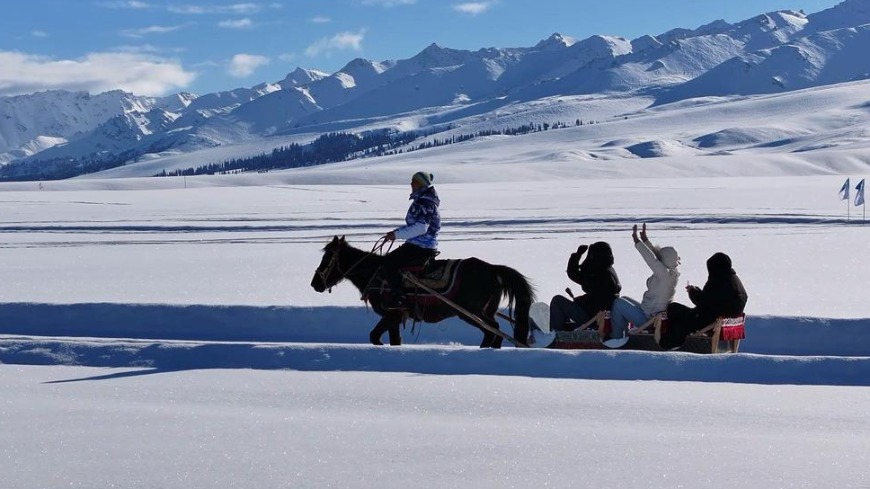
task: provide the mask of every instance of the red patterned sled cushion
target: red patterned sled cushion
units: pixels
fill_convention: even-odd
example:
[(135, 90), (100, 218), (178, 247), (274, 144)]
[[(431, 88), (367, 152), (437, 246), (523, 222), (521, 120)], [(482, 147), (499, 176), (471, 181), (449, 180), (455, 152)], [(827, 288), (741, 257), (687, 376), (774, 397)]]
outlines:
[(720, 340), (727, 341), (734, 340), (745, 339), (745, 315), (734, 317), (727, 317), (722, 319), (722, 325), (720, 335)]

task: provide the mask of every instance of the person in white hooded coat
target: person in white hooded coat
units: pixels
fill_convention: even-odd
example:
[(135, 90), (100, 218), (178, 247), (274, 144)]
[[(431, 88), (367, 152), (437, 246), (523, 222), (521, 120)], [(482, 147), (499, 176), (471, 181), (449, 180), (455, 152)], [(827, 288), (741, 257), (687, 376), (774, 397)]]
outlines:
[(644, 294), (641, 303), (629, 297), (619, 297), (614, 300), (611, 313), (612, 337), (620, 337), (628, 334), (628, 323), (632, 322), (636, 326), (640, 326), (656, 314), (666, 310), (669, 303), (674, 299), (676, 288), (680, 275), (677, 268), (681, 262), (677, 250), (672, 247), (659, 248), (651, 244), (646, 233), (646, 225), (644, 224), (639, 238), (637, 224), (633, 228), (632, 237), (635, 243), (635, 247), (653, 272), (646, 282), (647, 289)]

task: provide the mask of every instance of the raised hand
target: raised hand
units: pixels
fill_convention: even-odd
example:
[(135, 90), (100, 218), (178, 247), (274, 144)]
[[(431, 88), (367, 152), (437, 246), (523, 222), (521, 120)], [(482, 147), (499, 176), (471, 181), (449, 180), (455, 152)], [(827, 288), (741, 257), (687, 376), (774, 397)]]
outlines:
[(588, 246), (584, 244), (579, 246), (578, 247), (576, 252), (578, 255), (582, 255), (588, 248)]
[(646, 232), (646, 225), (647, 224), (643, 223), (642, 228), (640, 235), (640, 239), (645, 242), (649, 240), (648, 239)]
[(635, 224), (632, 229), (632, 238), (635, 243), (638, 243), (639, 241), (638, 234), (638, 226)]

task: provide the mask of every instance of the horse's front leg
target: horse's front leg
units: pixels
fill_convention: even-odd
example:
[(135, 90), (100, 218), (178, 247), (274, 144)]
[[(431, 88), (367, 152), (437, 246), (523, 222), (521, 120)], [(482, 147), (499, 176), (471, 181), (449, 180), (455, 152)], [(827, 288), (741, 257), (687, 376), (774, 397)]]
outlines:
[(370, 342), (374, 345), (383, 345), (381, 338), (384, 333), (389, 331), (390, 345), (401, 345), (401, 339), (399, 327), (401, 323), (401, 314), (386, 313), (371, 331), (370, 334)]

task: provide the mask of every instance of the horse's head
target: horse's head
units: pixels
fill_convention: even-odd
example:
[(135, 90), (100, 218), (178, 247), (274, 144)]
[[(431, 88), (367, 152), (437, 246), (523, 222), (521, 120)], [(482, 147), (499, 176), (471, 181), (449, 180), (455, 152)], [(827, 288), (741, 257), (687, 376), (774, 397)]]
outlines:
[(343, 279), (345, 278), (344, 273), (340, 270), (339, 261), (339, 257), (341, 250), (347, 245), (344, 237), (335, 236), (323, 249), (324, 254), (322, 259), (312, 278), (311, 285), (314, 290), (320, 293), (330, 289)]

